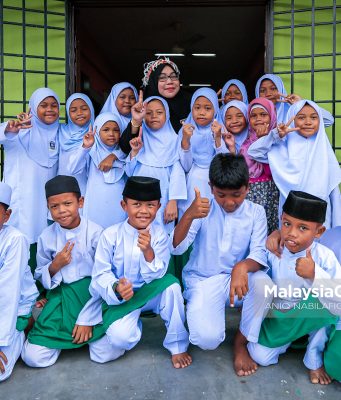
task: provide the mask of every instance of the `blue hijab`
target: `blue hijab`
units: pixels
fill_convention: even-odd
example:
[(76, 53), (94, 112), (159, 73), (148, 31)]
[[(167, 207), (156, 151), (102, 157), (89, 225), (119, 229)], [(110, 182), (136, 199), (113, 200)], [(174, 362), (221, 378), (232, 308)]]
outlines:
[(123, 90), (128, 88), (132, 89), (135, 96), (136, 101), (138, 101), (138, 94), (136, 89), (133, 85), (128, 82), (121, 82), (116, 84), (112, 87), (111, 92), (108, 97), (100, 113), (101, 114), (105, 112), (110, 112), (116, 114), (120, 118), (120, 122), (123, 128), (121, 131), (121, 135), (124, 130), (125, 130), (131, 119), (131, 115), (124, 115), (120, 114), (116, 106), (116, 100), (119, 95)]
[[(215, 119), (222, 124), (219, 109), (218, 98), (216, 92), (209, 88), (200, 88), (194, 92), (191, 101), (191, 111), (185, 121), (185, 124), (191, 124), (195, 127), (191, 141), (191, 151), (194, 163), (201, 168), (208, 168), (212, 159), (215, 154), (214, 140), (211, 128), (211, 123), (205, 126), (197, 125), (192, 115), (192, 111), (195, 101), (200, 97), (205, 97), (212, 103), (214, 110), (214, 116), (211, 122)], [(182, 135), (182, 127), (179, 133), (179, 142), (181, 145)]]
[(235, 140), (235, 144), (237, 153), (239, 153), (241, 147), (248, 135), (248, 106), (243, 102), (236, 100), (232, 100), (225, 105), (221, 111), (221, 116), (223, 121), (225, 121), (225, 115), (228, 109), (232, 107), (234, 107), (240, 110), (243, 114), (246, 120), (247, 124), (245, 129), (237, 135), (234, 135)]
[(233, 85), (237, 86), (240, 91), (241, 91), (243, 100), (241, 101), (244, 103), (247, 105), (248, 105), (248, 97), (246, 88), (244, 84), (244, 83), (237, 79), (231, 79), (225, 83), (222, 89), (221, 95), (221, 99), (223, 100), (228, 89), (231, 85)]
[[(102, 127), (106, 122), (111, 121), (116, 122), (121, 132), (123, 128), (120, 118), (113, 113), (105, 112), (98, 115), (94, 122), (94, 129), (96, 129), (95, 138), (95, 142), (90, 151), (90, 156), (97, 168), (104, 159), (111, 154), (116, 153), (116, 155), (121, 154), (118, 142), (113, 146), (107, 146), (102, 142), (99, 134)], [(120, 180), (124, 174), (123, 166), (124, 166), (123, 158), (120, 158), (114, 162), (113, 166), (110, 170), (106, 172), (102, 172), (104, 181), (111, 184), (116, 182)]]
[[(307, 104), (314, 108), (319, 117), (319, 125), (317, 133), (307, 138), (295, 131), (291, 132), (280, 141), (279, 144), (272, 146), (268, 154), (269, 163), (274, 181), (281, 194), (286, 198), (290, 190), (298, 190), (307, 192), (323, 199), (327, 200), (332, 190), (340, 184), (341, 180), (341, 172), (340, 167), (332, 148), (325, 130), (321, 109), (317, 104), (310, 100), (302, 100), (293, 104), (289, 109), (287, 116), (288, 121), (294, 116)], [(294, 128), (294, 120), (289, 126)]]
[(164, 125), (158, 130), (153, 130), (143, 121), (142, 127), (143, 137), (142, 135), (143, 146), (137, 157), (138, 161), (143, 164), (153, 167), (168, 167), (173, 165), (179, 158), (177, 143), (178, 137), (171, 124), (168, 104), (164, 99), (158, 96), (151, 96), (144, 101), (148, 103), (153, 100), (157, 100), (161, 102), (166, 112), (166, 120)]
[[(272, 74), (266, 74), (259, 78), (256, 84), (255, 92), (255, 96), (256, 98), (260, 97), (259, 93), (261, 84), (263, 80), (270, 80), (274, 83), (277, 88), (278, 92), (282, 94), (287, 95), (287, 91), (285, 89), (284, 84), (282, 80), (278, 75)], [(287, 120), (286, 116), (290, 105), (289, 103), (277, 102), (275, 105), (278, 124), (286, 121)]]
[(39, 118), (37, 114), (37, 110), (40, 103), (47, 97), (54, 97), (58, 103), (59, 108), (60, 104), (59, 98), (55, 92), (48, 88), (38, 88), (31, 96), (29, 102), (29, 106), (31, 110), (32, 117), (31, 121), (32, 127), (27, 129), (23, 129), (19, 131), (18, 138), (27, 153), (28, 157), (43, 167), (49, 168), (55, 165), (58, 160), (59, 146), (58, 139), (59, 117), (53, 124), (44, 124)]
[[(68, 99), (66, 103), (66, 109), (68, 120), (68, 124), (60, 124), (59, 139), (60, 145), (62, 150), (67, 151), (79, 146), (82, 144), (83, 136), (88, 132), (90, 124), (91, 124), (93, 128), (94, 122), (94, 109), (92, 103), (90, 99), (87, 95), (80, 93), (73, 93)], [(84, 101), (88, 106), (91, 113), (91, 117), (88, 123), (83, 126), (80, 126), (76, 124), (71, 120), (69, 112), (71, 104), (75, 99), (80, 99)]]

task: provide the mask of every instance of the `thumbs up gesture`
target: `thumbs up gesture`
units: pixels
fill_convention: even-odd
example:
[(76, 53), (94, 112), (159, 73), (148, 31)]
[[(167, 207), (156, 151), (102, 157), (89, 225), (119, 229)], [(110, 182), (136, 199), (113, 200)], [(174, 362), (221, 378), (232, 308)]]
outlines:
[(198, 188), (194, 188), (195, 194), (195, 198), (192, 203), (190, 207), (188, 209), (188, 213), (192, 219), (204, 218), (208, 215), (210, 208), (209, 198), (202, 198), (200, 192)]
[(315, 263), (312, 257), (310, 248), (306, 250), (306, 255), (305, 257), (301, 257), (296, 260), (296, 268), (295, 268), (297, 275), (303, 278), (308, 279), (312, 279), (312, 281), (315, 277)]

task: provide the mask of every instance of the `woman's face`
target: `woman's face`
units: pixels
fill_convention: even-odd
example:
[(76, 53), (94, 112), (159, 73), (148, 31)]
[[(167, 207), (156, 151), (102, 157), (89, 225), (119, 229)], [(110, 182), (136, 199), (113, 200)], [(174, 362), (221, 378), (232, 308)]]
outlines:
[(178, 75), (170, 66), (166, 65), (162, 70), (161, 73), (158, 78), (158, 91), (161, 96), (165, 98), (173, 98), (176, 96), (180, 89), (180, 83)]
[(129, 115), (131, 112), (131, 107), (136, 103), (136, 99), (133, 91), (131, 88), (127, 88), (123, 90), (122, 90), (117, 97), (115, 104), (117, 108), (117, 109), (121, 115)]

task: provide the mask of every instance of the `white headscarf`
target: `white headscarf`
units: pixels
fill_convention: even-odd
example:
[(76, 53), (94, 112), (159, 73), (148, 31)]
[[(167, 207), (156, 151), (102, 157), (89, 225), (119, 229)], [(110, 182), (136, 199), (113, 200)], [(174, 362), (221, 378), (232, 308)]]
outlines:
[(100, 113), (101, 114), (105, 112), (110, 112), (116, 114), (120, 119), (121, 124), (123, 128), (121, 131), (121, 135), (124, 130), (125, 130), (131, 119), (131, 115), (124, 115), (120, 114), (116, 106), (116, 102), (117, 98), (122, 91), (129, 88), (132, 89), (135, 96), (136, 101), (138, 101), (138, 94), (136, 89), (133, 85), (128, 82), (121, 82), (116, 84), (112, 87), (111, 92), (108, 97)]
[[(116, 121), (121, 133), (123, 128), (121, 121), (119, 117), (112, 113), (107, 112), (99, 114), (94, 122), (94, 128), (96, 131), (95, 138), (95, 142), (90, 151), (90, 156), (97, 168), (102, 161), (116, 150), (119, 150), (119, 144), (112, 146), (108, 146), (103, 143), (100, 138), (100, 130), (105, 123), (109, 121)], [(114, 162), (113, 166), (110, 170), (106, 172), (102, 172), (104, 181), (111, 184), (116, 182), (120, 180), (124, 174), (124, 170), (123, 168), (124, 164), (123, 160), (118, 159)]]
[[(59, 138), (60, 146), (64, 151), (68, 151), (72, 149), (81, 145), (84, 135), (88, 132), (90, 124), (93, 126), (94, 122), (94, 109), (91, 101), (89, 97), (82, 93), (73, 93), (68, 99), (66, 103), (66, 110), (68, 118), (68, 124), (60, 124)], [(70, 107), (72, 102), (77, 99), (82, 99), (88, 106), (91, 112), (91, 116), (89, 122), (83, 126), (78, 125), (73, 122), (70, 117)]]
[[(327, 200), (330, 194), (333, 190), (341, 181), (341, 170), (326, 133), (320, 108), (317, 104), (310, 100), (302, 100), (293, 104), (289, 109), (287, 115), (287, 121), (295, 115), (307, 104), (314, 108), (319, 117), (319, 125), (318, 132), (312, 136), (306, 138), (295, 131), (291, 132), (277, 144), (272, 147), (268, 154), (269, 163), (274, 181), (281, 194), (286, 198), (290, 190), (297, 190), (304, 191), (321, 198)], [(294, 120), (289, 126), (294, 128)]]
[(60, 104), (59, 98), (55, 92), (48, 88), (38, 88), (31, 96), (29, 102), (29, 106), (31, 110), (32, 117), (31, 121), (32, 127), (27, 129), (20, 130), (18, 136), (20, 142), (25, 149), (29, 157), (39, 165), (50, 168), (58, 161), (59, 146), (57, 133), (59, 126), (59, 117), (53, 124), (46, 124), (40, 120), (37, 114), (37, 110), (40, 103), (47, 97), (54, 97), (58, 103), (59, 108)]
[[(195, 101), (200, 97), (206, 97), (212, 104), (214, 108), (214, 116), (212, 120), (215, 119), (222, 124), (222, 122), (219, 110), (218, 98), (216, 92), (209, 88), (200, 88), (194, 92), (191, 101), (191, 111), (185, 121), (185, 124), (191, 124), (195, 127), (191, 141), (191, 150), (194, 164), (202, 168), (208, 168), (215, 153), (214, 141), (211, 128), (211, 123), (205, 126), (201, 126), (196, 123), (192, 115), (192, 111)], [(180, 146), (182, 137), (182, 128), (180, 129), (178, 140)]]
[(156, 130), (151, 129), (143, 120), (142, 128), (143, 136), (142, 135), (143, 146), (137, 157), (138, 161), (143, 164), (154, 167), (166, 167), (171, 166), (180, 158), (177, 149), (177, 140), (178, 138), (170, 122), (170, 117), (168, 104), (163, 98), (156, 96), (151, 96), (144, 101), (148, 103), (153, 100), (157, 100), (161, 102), (166, 112), (166, 122), (160, 129)]

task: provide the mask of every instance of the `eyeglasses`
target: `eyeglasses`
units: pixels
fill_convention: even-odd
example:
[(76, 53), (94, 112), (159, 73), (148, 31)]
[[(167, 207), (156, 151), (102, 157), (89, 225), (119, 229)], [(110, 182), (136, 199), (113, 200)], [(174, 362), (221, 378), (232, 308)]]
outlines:
[(159, 75), (158, 80), (160, 82), (166, 82), (169, 78), (171, 81), (175, 81), (179, 80), (179, 74), (175, 73), (171, 73), (170, 75), (162, 74)]

